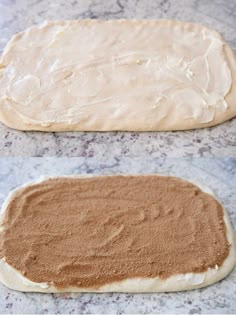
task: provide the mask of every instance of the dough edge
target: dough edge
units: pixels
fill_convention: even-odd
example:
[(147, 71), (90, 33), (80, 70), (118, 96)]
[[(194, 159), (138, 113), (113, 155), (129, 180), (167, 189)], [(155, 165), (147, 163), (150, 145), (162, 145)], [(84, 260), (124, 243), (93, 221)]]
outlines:
[[(46, 283), (38, 283), (30, 281), (2, 259), (0, 259), (0, 281), (6, 286), (11, 289), (24, 292), (57, 293), (73, 293), (77, 292), (104, 293), (112, 292), (129, 293), (143, 293), (166, 292), (172, 292), (196, 289), (208, 286), (226, 277), (236, 265), (236, 240), (232, 226), (226, 209), (223, 206), (224, 212), (224, 220), (226, 227), (228, 241), (230, 245), (230, 249), (229, 254), (221, 267), (212, 269), (210, 267), (205, 273), (191, 273), (174, 275), (166, 279), (152, 278), (134, 278), (107, 284), (99, 288), (76, 288), (72, 287), (60, 289)], [(44, 181), (51, 178), (65, 178), (69, 177), (78, 178), (113, 176), (168, 176), (170, 175), (156, 174), (125, 174), (99, 175), (88, 174), (84, 175), (47, 176), (42, 176), (37, 180), (29, 182), (16, 188), (9, 193), (2, 206), (0, 213), (0, 234), (2, 230), (1, 227), (4, 216), (4, 212), (16, 193), (28, 186), (43, 182)], [(213, 192), (209, 188), (190, 180), (181, 177), (171, 176), (191, 183), (195, 185), (203, 191), (211, 195), (218, 200)]]
[(215, 126), (231, 119), (236, 116), (236, 58), (234, 52), (231, 48), (225, 41), (219, 32), (199, 23), (194, 23), (172, 19), (112, 19), (108, 20), (94, 19), (83, 19), (79, 20), (56, 20), (29, 27), (23, 31), (13, 35), (9, 42), (7, 44), (0, 59), (0, 63), (1, 65), (1, 60), (11, 49), (24, 34), (28, 32), (32, 32), (35, 28), (50, 27), (50, 25), (63, 25), (68, 22), (89, 24), (103, 22), (111, 23), (114, 21), (122, 22), (142, 23), (148, 21), (154, 23), (160, 23), (164, 25), (173, 26), (178, 25), (190, 30), (191, 31), (199, 31), (205, 29), (216, 34), (224, 42), (224, 49), (225, 59), (231, 72), (232, 79), (232, 83), (230, 91), (225, 97), (228, 106), (227, 110), (224, 112), (215, 107), (215, 114), (213, 120), (207, 123), (199, 123), (192, 118), (183, 120), (179, 120), (172, 123), (158, 122), (150, 126), (149, 124), (143, 125), (138, 122), (133, 122), (132, 119), (128, 119), (127, 122), (121, 121), (116, 121), (113, 123), (105, 121), (96, 121), (90, 124), (85, 121), (75, 124), (71, 124), (62, 122), (58, 123), (50, 123), (50, 126), (46, 126), (44, 122), (35, 124), (25, 123), (17, 113), (12, 109), (7, 113), (0, 109), (0, 121), (7, 126), (14, 129), (26, 131), (62, 132), (71, 131), (137, 131), (141, 132), (160, 131), (168, 131), (187, 130), (198, 129)]

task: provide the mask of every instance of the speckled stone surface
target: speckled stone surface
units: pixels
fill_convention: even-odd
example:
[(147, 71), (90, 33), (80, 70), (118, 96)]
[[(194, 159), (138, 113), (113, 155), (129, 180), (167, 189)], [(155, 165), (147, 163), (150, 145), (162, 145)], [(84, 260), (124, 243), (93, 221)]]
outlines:
[[(236, 227), (236, 158), (215, 159), (214, 157), (236, 156), (236, 118), (219, 126), (195, 131), (151, 133), (126, 133), (122, 132), (104, 133), (57, 133), (23, 132), (10, 129), (0, 123), (0, 156), (19, 156), (23, 157), (36, 156), (57, 156), (61, 159), (48, 158), (0, 158), (0, 206), (9, 191), (19, 185), (37, 178), (41, 175), (55, 175), (93, 173), (98, 174), (133, 173), (158, 173), (169, 174), (191, 179), (208, 186), (213, 190), (228, 210), (232, 223)], [(33, 24), (52, 19), (107, 18), (174, 18), (189, 21), (203, 23), (221, 32), (232, 47), (236, 48), (236, 0), (71, 0), (0, 0), (0, 53), (13, 34)], [(236, 269), (226, 279), (208, 288), (188, 292), (161, 294), (53, 294), (26, 294), (12, 291), (0, 284), (0, 313), (29, 314), (74, 314), (78, 313), (85, 314), (159, 313), (198, 314), (209, 313), (236, 314)], [(186, 159), (170, 159), (170, 157), (182, 157)], [(67, 159), (66, 156), (73, 156), (78, 158)], [(203, 159), (195, 159), (191, 157), (203, 157)]]
[[(0, 124), (0, 156), (68, 156), (91, 157), (95, 156), (99, 158), (114, 156), (118, 158), (122, 156), (133, 157), (162, 157), (169, 156), (173, 157), (182, 156), (217, 157), (236, 156), (236, 118), (219, 126), (202, 130), (182, 132), (148, 133), (124, 133), (120, 132), (114, 133), (62, 133), (58, 134), (33, 132), (23, 132), (12, 130)], [(14, 33), (20, 31), (33, 24), (39, 23), (45, 20), (58, 19), (99, 18), (105, 19), (114, 18), (172, 18), (195, 22), (203, 23), (221, 32), (232, 47), (236, 48), (236, 0), (214, 0), (108, 0), (66, 0), (49, 1), (43, 0), (0, 0), (0, 52)]]
[[(164, 313), (191, 314), (236, 314), (236, 268), (227, 278), (214, 285), (203, 289), (185, 292), (161, 294), (50, 294), (22, 293), (11, 290), (0, 284), (0, 313), (49, 314), (130, 314)], [(104, 158), (98, 162), (96, 158), (25, 158), (0, 158), (0, 206), (10, 190), (22, 184), (36, 179), (42, 175), (83, 174), (87, 173), (98, 174), (137, 173), (157, 173), (173, 175), (193, 180), (212, 189), (227, 209), (234, 227), (236, 226), (236, 197), (235, 193), (236, 181), (236, 158), (214, 159), (197, 159), (187, 158), (183, 159), (125, 158)]]

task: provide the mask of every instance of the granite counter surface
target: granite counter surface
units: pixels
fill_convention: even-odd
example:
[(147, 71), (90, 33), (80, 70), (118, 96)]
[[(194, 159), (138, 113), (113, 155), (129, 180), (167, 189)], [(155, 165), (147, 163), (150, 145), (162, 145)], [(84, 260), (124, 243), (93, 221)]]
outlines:
[[(181, 132), (162, 132), (140, 133), (134, 132), (90, 133), (86, 132), (58, 133), (24, 132), (13, 130), (0, 123), (0, 184), (0, 206), (9, 191), (19, 185), (37, 178), (41, 175), (53, 175), (76, 174), (157, 173), (176, 175), (195, 180), (210, 187), (216, 194), (228, 210), (232, 223), (236, 227), (236, 198), (235, 194), (236, 180), (236, 158), (218, 159), (214, 157), (236, 156), (236, 118), (221, 125), (205, 129)], [(221, 32), (232, 47), (236, 48), (236, 1), (214, 0), (118, 0), (57, 0), (53, 1), (41, 0), (0, 0), (0, 53), (13, 34), (33, 24), (52, 19), (108, 18), (173, 18), (205, 24)], [(224, 280), (207, 288), (188, 292), (160, 294), (35, 294), (15, 292), (0, 284), (0, 313), (50, 314), (77, 313), (87, 314), (158, 313), (199, 314), (209, 313), (236, 314), (236, 269)], [(48, 158), (13, 158), (17, 157), (44, 156)], [(56, 155), (59, 159), (49, 158)], [(177, 160), (173, 157), (185, 157)], [(193, 157), (203, 157), (197, 160)], [(67, 159), (68, 156), (77, 158)]]
[[(127, 133), (122, 132), (108, 133), (89, 133), (85, 132), (67, 133), (57, 133), (23, 132), (12, 130), (0, 123), (0, 156), (72, 156), (89, 157), (96, 156), (100, 158), (112, 155), (118, 158), (122, 156), (133, 157), (137, 156), (141, 157), (190, 156), (209, 157), (236, 156), (236, 118), (219, 126), (195, 131), (177, 132)], [(236, 48), (236, 1), (214, 0), (128, 0), (79, 0), (58, 1), (35, 0), (0, 0), (0, 27), (1, 31), (0, 42), (0, 52), (12, 35), (34, 24), (40, 23), (45, 20), (60, 19), (100, 18), (104, 19), (133, 18), (171, 18), (202, 23), (221, 32), (232, 47)]]
[[(159, 313), (166, 314), (172, 313), (179, 314), (236, 314), (236, 268), (226, 279), (206, 288), (191, 291), (175, 293), (137, 294), (50, 294), (22, 293), (11, 290), (0, 284), (0, 313), (29, 314), (124, 314), (145, 314), (150, 313), (155, 314)], [(235, 193), (236, 181), (236, 158), (214, 159), (194, 159), (190, 158), (180, 159), (156, 159), (152, 158), (144, 159), (124, 158), (120, 159), (108, 158), (99, 162), (94, 158), (28, 158), (24, 159), (16, 158), (0, 158), (0, 206), (10, 190), (24, 183), (34, 180), (43, 175), (87, 174), (85, 173), (96, 174), (139, 173), (158, 173), (177, 176), (192, 180), (210, 188), (224, 205), (228, 211), (232, 223), (235, 229), (236, 223), (236, 197)]]

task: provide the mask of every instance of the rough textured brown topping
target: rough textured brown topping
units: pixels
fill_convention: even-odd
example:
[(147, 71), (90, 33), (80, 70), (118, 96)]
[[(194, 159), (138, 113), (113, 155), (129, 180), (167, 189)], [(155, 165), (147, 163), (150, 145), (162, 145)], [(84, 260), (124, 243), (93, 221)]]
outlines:
[(203, 192), (193, 184), (173, 177), (151, 176), (113, 176), (109, 177), (77, 178), (61, 178), (47, 180), (41, 183), (29, 186), (18, 192), (7, 207), (4, 222), (4, 231), (1, 238), (0, 256), (5, 258), (7, 263), (14, 267), (26, 277), (35, 282), (53, 282), (55, 286), (59, 288), (72, 286), (89, 287), (98, 287), (105, 284), (129, 278), (142, 277), (157, 277), (166, 278), (172, 275), (194, 272), (204, 272), (210, 267), (221, 266), (229, 252), (223, 208), (212, 196)]

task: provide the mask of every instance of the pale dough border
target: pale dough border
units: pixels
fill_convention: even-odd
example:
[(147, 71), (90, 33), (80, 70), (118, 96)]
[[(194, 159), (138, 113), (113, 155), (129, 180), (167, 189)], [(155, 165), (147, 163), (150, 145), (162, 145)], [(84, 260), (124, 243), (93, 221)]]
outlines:
[[(118, 121), (114, 122), (104, 121), (97, 121), (91, 124), (83, 120), (81, 123), (71, 124), (61, 122), (59, 123), (53, 123), (49, 126), (47, 126), (38, 122), (36, 124), (32, 123), (25, 123), (17, 113), (12, 108), (7, 111), (0, 110), (0, 121), (9, 127), (20, 130), (24, 130), (52, 132), (79, 131), (159, 131), (182, 130), (206, 128), (220, 124), (236, 116), (236, 60), (234, 52), (219, 33), (203, 25), (175, 20), (159, 19), (161, 20), (148, 20), (149, 22), (163, 25), (170, 27), (177, 25), (181, 26), (194, 32), (198, 32), (204, 29), (214, 33), (221, 38), (224, 44), (224, 50), (226, 61), (231, 71), (232, 81), (232, 85), (230, 90), (225, 99), (228, 105), (227, 111), (223, 112), (218, 108), (215, 109), (215, 114), (213, 120), (207, 123), (199, 123), (194, 120), (196, 119), (175, 119), (176, 117), (162, 123), (158, 122), (150, 126), (149, 124), (144, 125), (128, 119), (127, 121)], [(51, 21), (46, 25), (33, 26), (13, 36), (6, 46), (2, 55), (2, 59), (11, 51), (11, 47), (13, 47), (21, 37), (28, 33), (33, 32), (36, 27), (48, 27), (51, 25), (62, 25), (68, 21), (66, 20), (60, 20), (58, 21)], [(146, 20), (126, 19), (121, 19), (117, 20), (111, 20), (103, 21), (105, 23), (111, 23), (114, 21), (117, 23), (131, 22), (132, 23), (141, 23)], [(71, 22), (84, 23), (88, 24), (101, 22), (102, 20), (91, 20), (71, 20)], [(1, 57), (0, 59), (0, 66), (1, 64)]]
[[(94, 292), (98, 293), (111, 292), (147, 293), (150, 292), (169, 292), (189, 290), (204, 287), (212, 284), (222, 279), (228, 275), (236, 265), (236, 241), (233, 229), (226, 210), (224, 208), (224, 220), (226, 225), (228, 242), (231, 245), (229, 255), (223, 264), (220, 268), (208, 269), (208, 271), (203, 273), (193, 273), (174, 275), (164, 280), (157, 278), (138, 278), (130, 279), (105, 285), (98, 289), (90, 288), (75, 288), (73, 287), (59, 290), (52, 285), (45, 283), (36, 283), (29, 280), (8, 264), (2, 258), (0, 261), (0, 280), (3, 284), (12, 289), (25, 292), (57, 293), (68, 292)], [(42, 182), (47, 179), (51, 178), (70, 177), (80, 178), (87, 177), (102, 177), (99, 175), (68, 175), (66, 176), (56, 176), (42, 177), (38, 180), (23, 185), (11, 191), (4, 202), (1, 209), (0, 216), (0, 222), (3, 222), (4, 213), (9, 203), (17, 192), (18, 192), (29, 185), (33, 185)], [(198, 186), (203, 191), (214, 196), (216, 198), (213, 192), (208, 188), (189, 180), (183, 178), (179, 178)], [(141, 176), (143, 175), (132, 174), (126, 175), (118, 174), (124, 176)], [(161, 174), (149, 174), (144, 176), (152, 175), (165, 176)], [(3, 229), (3, 225), (0, 225), (0, 233)]]

